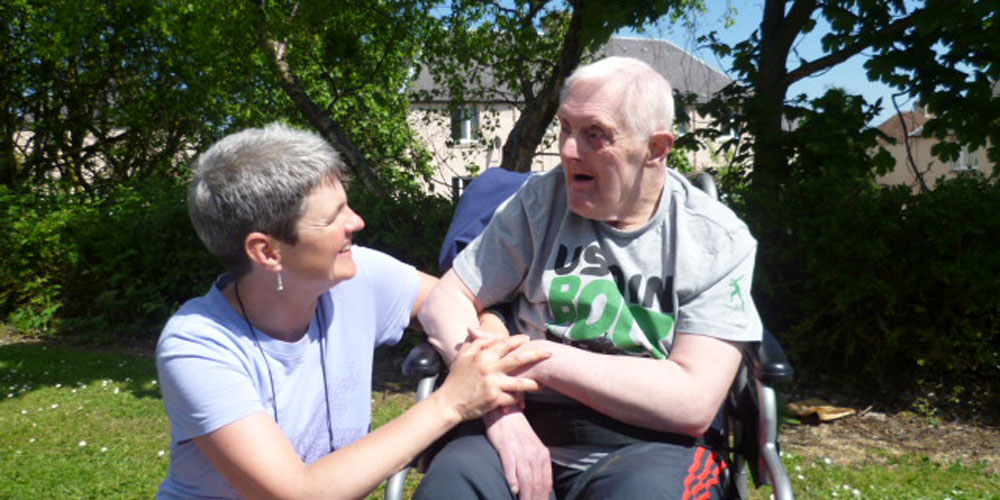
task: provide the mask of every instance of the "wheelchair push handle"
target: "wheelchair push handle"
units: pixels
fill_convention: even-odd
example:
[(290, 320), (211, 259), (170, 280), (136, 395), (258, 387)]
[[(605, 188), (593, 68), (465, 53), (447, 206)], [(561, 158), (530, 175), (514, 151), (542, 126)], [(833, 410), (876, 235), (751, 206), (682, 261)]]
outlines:
[(755, 378), (769, 384), (791, 381), (794, 371), (783, 349), (774, 336), (770, 331), (765, 330), (762, 339), (759, 343), (750, 344), (747, 349), (753, 372)]

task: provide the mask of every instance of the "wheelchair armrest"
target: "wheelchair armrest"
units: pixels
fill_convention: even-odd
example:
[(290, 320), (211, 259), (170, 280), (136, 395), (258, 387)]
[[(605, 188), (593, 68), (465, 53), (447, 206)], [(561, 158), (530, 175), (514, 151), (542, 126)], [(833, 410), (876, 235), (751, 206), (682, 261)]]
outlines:
[(767, 384), (791, 381), (794, 371), (783, 349), (774, 336), (769, 331), (764, 330), (761, 342), (754, 344), (748, 351), (754, 378), (762, 381)]
[[(407, 376), (419, 378), (416, 393), (416, 400), (420, 401), (426, 398), (434, 391), (436, 382), (439, 376), (445, 372), (445, 366), (442, 358), (433, 346), (427, 342), (422, 342), (411, 349), (402, 363), (402, 373)], [(415, 467), (422, 472), (426, 471), (428, 459), (426, 450), (410, 464), (393, 474), (386, 482), (385, 495), (385, 500), (402, 500), (405, 496), (404, 490), (407, 476), (411, 468)]]
[(444, 369), (443, 361), (438, 352), (428, 342), (423, 342), (412, 349), (405, 358), (402, 365), (402, 371), (404, 375), (423, 378), (430, 377), (440, 374)]

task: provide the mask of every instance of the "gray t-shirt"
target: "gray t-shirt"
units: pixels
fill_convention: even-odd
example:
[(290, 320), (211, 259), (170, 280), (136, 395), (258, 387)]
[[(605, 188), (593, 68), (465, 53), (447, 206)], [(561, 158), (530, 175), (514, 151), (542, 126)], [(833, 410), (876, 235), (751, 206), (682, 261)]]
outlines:
[(485, 306), (513, 301), (517, 330), (534, 338), (553, 337), (580, 347), (607, 353), (623, 353), (660, 358), (668, 357), (675, 331), (710, 336), (732, 341), (755, 341), (761, 338), (762, 326), (750, 294), (756, 243), (745, 224), (725, 206), (692, 185), (686, 178), (670, 169), (657, 212), (645, 226), (632, 231), (621, 231), (606, 223), (583, 218), (569, 211), (562, 167), (531, 178), (497, 212), (485, 230), (454, 260), (456, 273)]

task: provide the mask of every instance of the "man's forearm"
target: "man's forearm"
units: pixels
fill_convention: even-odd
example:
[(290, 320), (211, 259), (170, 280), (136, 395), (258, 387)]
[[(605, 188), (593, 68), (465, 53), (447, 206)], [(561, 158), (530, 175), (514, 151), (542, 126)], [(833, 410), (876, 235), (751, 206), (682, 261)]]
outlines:
[(622, 355), (597, 354), (567, 345), (551, 343), (529, 344), (522, 348), (542, 347), (553, 352), (552, 357), (528, 370), (525, 375), (552, 389), (623, 422), (651, 429), (697, 436), (707, 429), (727, 392), (740, 361), (739, 349), (725, 342), (698, 336), (687, 336), (666, 361)]
[(450, 365), (461, 344), (466, 341), (469, 327), (479, 327), (476, 304), (469, 291), (453, 271), (448, 271), (428, 295), (419, 313), (418, 318), (431, 343)]

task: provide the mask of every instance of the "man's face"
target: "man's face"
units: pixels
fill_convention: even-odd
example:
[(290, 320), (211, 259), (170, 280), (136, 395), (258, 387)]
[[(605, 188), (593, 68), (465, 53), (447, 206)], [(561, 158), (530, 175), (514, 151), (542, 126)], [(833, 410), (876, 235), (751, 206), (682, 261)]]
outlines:
[(566, 178), (570, 210), (585, 218), (604, 221), (616, 226), (628, 223), (639, 209), (643, 165), (648, 157), (648, 140), (636, 137), (623, 123), (613, 86), (587, 82), (578, 82), (571, 87), (557, 114), (560, 125), (559, 143), (561, 160)]

